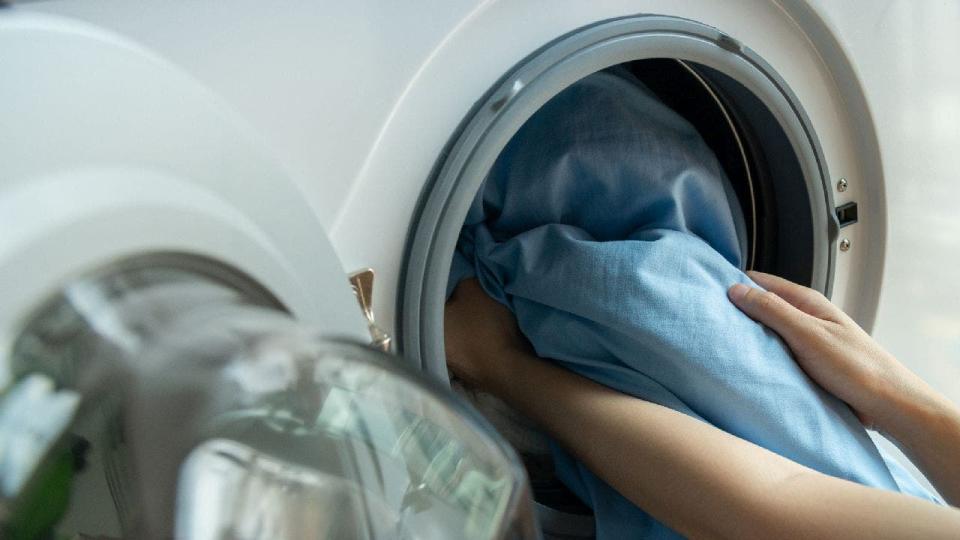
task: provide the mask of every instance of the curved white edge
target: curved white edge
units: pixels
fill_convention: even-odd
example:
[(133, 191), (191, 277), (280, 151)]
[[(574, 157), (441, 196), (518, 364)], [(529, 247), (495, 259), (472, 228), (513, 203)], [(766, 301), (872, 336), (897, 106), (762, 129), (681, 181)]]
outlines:
[[(316, 215), (281, 166), (267, 156), (236, 117), (206, 89), (174, 67), (109, 32), (60, 18), (0, 10), (0, 117), (0, 231), (0, 295), (6, 299), (0, 318), (3, 354), (28, 311), (76, 275), (127, 256), (159, 251), (195, 253), (222, 261), (257, 279), (300, 319), (330, 334), (367, 339), (365, 325), (340, 263)], [(0, 384), (9, 375), (0, 368)]]
[[(852, 61), (850, 52), (837, 37), (839, 30), (813, 6), (801, 0), (781, 0), (781, 5), (805, 32), (828, 69), (843, 107), (844, 121), (852, 127), (852, 140), (860, 171), (856, 177), (844, 170), (838, 171), (833, 180), (845, 179), (850, 187), (844, 192), (834, 191), (835, 205), (839, 206), (848, 202), (858, 202), (859, 222), (843, 229), (841, 236), (850, 240), (856, 251), (852, 253), (838, 253), (839, 265), (845, 275), (846, 288), (832, 298), (840, 305), (868, 332), (872, 330), (875, 323), (884, 275), (888, 230), (886, 190), (884, 176), (883, 155), (880, 150), (874, 113), (867, 98), (858, 66)], [(852, 296), (857, 302), (845, 301)]]

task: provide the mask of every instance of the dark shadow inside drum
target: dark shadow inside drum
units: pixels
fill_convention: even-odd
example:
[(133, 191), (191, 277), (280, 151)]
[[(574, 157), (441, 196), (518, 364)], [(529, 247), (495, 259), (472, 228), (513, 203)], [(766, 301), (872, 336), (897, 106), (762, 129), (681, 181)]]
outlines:
[(787, 136), (767, 107), (745, 87), (723, 73), (699, 64), (670, 59), (651, 59), (628, 63), (629, 69), (666, 104), (694, 126), (717, 157), (735, 190), (744, 214), (748, 238), (747, 268), (776, 274), (796, 282), (810, 284), (813, 273), (813, 221), (807, 182)]

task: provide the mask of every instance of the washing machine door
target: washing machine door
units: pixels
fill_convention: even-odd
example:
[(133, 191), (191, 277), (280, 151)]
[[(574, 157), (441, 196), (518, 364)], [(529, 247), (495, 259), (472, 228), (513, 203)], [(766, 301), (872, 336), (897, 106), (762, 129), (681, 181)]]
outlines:
[[(448, 394), (400, 368), (400, 362), (366, 346), (374, 338), (350, 285), (313, 209), (249, 129), (203, 86), (138, 45), (87, 24), (0, 9), (0, 273), (0, 525), (1, 538), (382, 538), (523, 538), (535, 535), (525, 475), (512, 451), (478, 418)], [(369, 290), (369, 274), (360, 274), (354, 283), (361, 297)]]
[(169, 260), (131, 260), (74, 281), (32, 315), (13, 343), (10, 358), (15, 380), (0, 396), (0, 526), (5, 538), (41, 538), (52, 534), (89, 535), (98, 538), (350, 538), (470, 539), (533, 538), (536, 534), (526, 477), (512, 452), (479, 417), (439, 385), (432, 385), (391, 356), (352, 341), (331, 339), (321, 330), (298, 322), (263, 298), (217, 278), (230, 270), (204, 275)]

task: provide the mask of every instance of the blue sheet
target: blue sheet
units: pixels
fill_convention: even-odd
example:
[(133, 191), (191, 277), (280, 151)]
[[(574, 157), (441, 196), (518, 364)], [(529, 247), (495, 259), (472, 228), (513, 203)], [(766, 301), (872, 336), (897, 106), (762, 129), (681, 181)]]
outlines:
[[(466, 218), (452, 268), (449, 289), (467, 276), (476, 276), (488, 294), (511, 309), (538, 355), (612, 388), (675, 409), (822, 472), (868, 485), (937, 500), (892, 461), (883, 456), (847, 406), (821, 389), (800, 370), (779, 337), (739, 312), (726, 298), (726, 289), (735, 282), (753, 284), (743, 272), (744, 238), (741, 210), (716, 159), (692, 126), (656, 99), (640, 82), (624, 71), (612, 70), (594, 74), (563, 91), (533, 116), (510, 142), (491, 171)], [(553, 447), (558, 476), (596, 513), (598, 539), (675, 537), (675, 533), (637, 508), (558, 447)]]

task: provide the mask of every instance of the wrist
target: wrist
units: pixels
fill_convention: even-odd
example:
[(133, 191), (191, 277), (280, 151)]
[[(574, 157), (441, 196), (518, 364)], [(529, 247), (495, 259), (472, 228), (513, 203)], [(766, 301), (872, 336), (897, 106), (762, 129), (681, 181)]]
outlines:
[(883, 391), (881, 397), (886, 406), (886, 413), (878, 417), (878, 429), (904, 445), (912, 446), (942, 430), (960, 425), (960, 414), (955, 405), (915, 375), (910, 372)]

